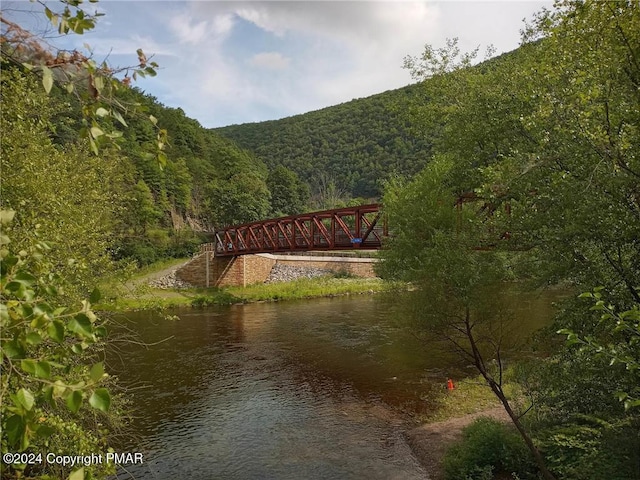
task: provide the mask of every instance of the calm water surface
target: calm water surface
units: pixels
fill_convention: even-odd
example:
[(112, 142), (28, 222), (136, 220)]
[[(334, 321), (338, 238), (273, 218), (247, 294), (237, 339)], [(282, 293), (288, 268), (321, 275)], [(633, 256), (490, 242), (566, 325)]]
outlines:
[[(459, 378), (470, 371), (443, 345), (415, 337), (400, 320), (403, 300), (377, 295), (172, 311), (180, 319), (170, 320), (149, 312), (130, 314), (126, 325), (137, 334), (137, 340), (151, 345), (127, 344), (109, 356), (111, 370), (129, 390), (139, 411), (129, 438), (123, 441), (123, 450), (145, 452), (145, 465), (129, 467), (117, 478), (160, 479), (408, 479), (427, 478), (405, 442), (402, 432), (415, 425), (415, 415), (434, 409), (433, 392), (442, 389), (448, 376)], [(551, 316), (550, 295), (519, 299), (522, 312), (518, 330), (523, 336), (548, 322)]]

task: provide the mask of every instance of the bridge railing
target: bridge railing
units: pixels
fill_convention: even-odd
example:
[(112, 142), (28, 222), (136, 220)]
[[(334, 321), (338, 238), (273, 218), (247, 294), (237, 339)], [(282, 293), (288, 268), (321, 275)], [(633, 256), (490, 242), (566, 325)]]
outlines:
[(317, 250), (347, 250), (380, 249), (382, 242), (382, 238), (388, 234), (385, 222), (381, 221), (380, 203), (314, 212), (232, 226), (216, 230), (215, 235), (215, 255), (220, 256), (234, 256), (252, 253), (288, 252)]

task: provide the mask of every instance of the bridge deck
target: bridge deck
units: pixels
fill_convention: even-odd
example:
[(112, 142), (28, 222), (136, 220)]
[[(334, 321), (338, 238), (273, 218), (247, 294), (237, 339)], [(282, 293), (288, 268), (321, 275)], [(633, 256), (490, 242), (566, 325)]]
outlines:
[(381, 221), (380, 204), (372, 204), (308, 213), (227, 227), (215, 231), (215, 255), (220, 256), (234, 256), (255, 253), (290, 252), (316, 250), (345, 250), (380, 249), (383, 237), (388, 234), (385, 222)]

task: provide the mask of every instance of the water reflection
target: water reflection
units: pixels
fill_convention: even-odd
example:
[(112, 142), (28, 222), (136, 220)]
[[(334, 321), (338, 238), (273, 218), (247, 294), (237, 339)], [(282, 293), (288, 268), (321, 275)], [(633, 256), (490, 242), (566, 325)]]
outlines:
[[(403, 314), (398, 299), (379, 295), (353, 298), (340, 298), (175, 311), (180, 320), (172, 321), (150, 313), (131, 314), (131, 322), (143, 342), (150, 344), (171, 338), (154, 346), (127, 345), (109, 359), (112, 369), (126, 386), (143, 387), (133, 390), (134, 401), (141, 411), (133, 427), (139, 438), (122, 448), (147, 451), (144, 466), (129, 470), (136, 478), (207, 478), (340, 479), (348, 478), (397, 479), (424, 478), (424, 474), (403, 439), (402, 432), (411, 425), (411, 415), (431, 409), (430, 392), (441, 388), (447, 376), (461, 376), (466, 367), (440, 342), (425, 343), (424, 337), (414, 335), (399, 319)], [(543, 321), (536, 315), (532, 324)], [(550, 302), (538, 299), (536, 305)]]

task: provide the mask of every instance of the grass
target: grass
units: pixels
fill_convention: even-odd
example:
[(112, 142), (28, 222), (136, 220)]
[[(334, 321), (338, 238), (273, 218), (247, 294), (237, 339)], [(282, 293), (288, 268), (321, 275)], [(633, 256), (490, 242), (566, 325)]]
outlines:
[[(468, 414), (477, 413), (492, 408), (502, 406), (494, 394), (481, 376), (464, 379), (456, 383), (454, 390), (443, 390), (438, 396), (435, 401), (438, 406), (434, 411), (420, 420), (426, 423), (433, 423), (447, 420), (453, 418), (460, 417)], [(508, 397), (511, 397), (514, 389), (512, 385), (506, 384), (504, 387)]]
[[(328, 276), (311, 279), (301, 279), (290, 282), (267, 284), (258, 284), (241, 287), (177, 289), (158, 289), (140, 284), (125, 294), (112, 297), (102, 304), (96, 307), (102, 310), (115, 311), (165, 308), (189, 306), (223, 305), (269, 301), (276, 301), (369, 293), (379, 292), (390, 287), (379, 279), (363, 278), (337, 278)], [(134, 278), (141, 279), (148, 275), (148, 272), (136, 274)], [(168, 267), (164, 265), (158, 270)]]
[(192, 258), (186, 257), (184, 258), (173, 258), (161, 260), (145, 266), (138, 269), (136, 271), (130, 278), (131, 281), (139, 280), (147, 276), (166, 269), (180, 265), (187, 262)]
[(163, 271), (187, 262), (190, 258), (170, 258), (139, 268), (133, 263), (126, 264), (115, 274), (102, 280), (98, 286), (106, 303), (112, 303), (120, 299), (138, 297), (148, 293), (151, 288), (147, 284), (147, 280), (152, 279), (156, 275), (160, 275)]
[(379, 292), (385, 287), (380, 279), (350, 278), (321, 277), (313, 279), (301, 279), (290, 282), (251, 285), (244, 288), (240, 287), (230, 287), (226, 290), (232, 295), (240, 299), (244, 302), (271, 301), (298, 299), (339, 295), (370, 293)]

